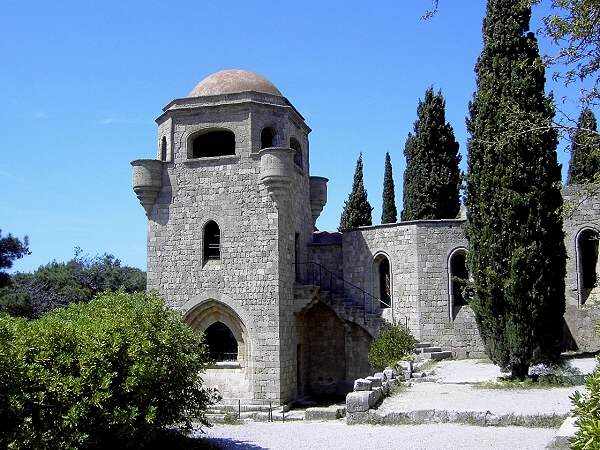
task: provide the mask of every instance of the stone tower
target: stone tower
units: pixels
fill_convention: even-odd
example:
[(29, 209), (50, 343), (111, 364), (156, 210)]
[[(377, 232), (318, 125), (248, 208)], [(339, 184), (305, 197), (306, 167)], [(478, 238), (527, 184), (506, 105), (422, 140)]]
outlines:
[(272, 83), (257, 74), (241, 70), (224, 70), (206, 77), (186, 97), (171, 101), (156, 120), (158, 126), (157, 159), (133, 161), (133, 187), (148, 216), (148, 288), (157, 290), (169, 305), (182, 311), (185, 321), (204, 334), (216, 363), (203, 378), (209, 386), (217, 385), (224, 397), (258, 403), (283, 402), (296, 397), (296, 340), (294, 316), (294, 283), (300, 266), (295, 262), (308, 260), (307, 247), (311, 241), (315, 222), (326, 200), (326, 178), (309, 176), (309, 128), (300, 114)]

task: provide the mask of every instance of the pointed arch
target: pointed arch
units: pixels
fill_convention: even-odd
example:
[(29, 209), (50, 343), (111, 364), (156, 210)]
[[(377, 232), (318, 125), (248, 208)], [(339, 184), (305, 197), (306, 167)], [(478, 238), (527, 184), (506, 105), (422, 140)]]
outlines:
[(449, 316), (450, 321), (453, 321), (456, 317), (460, 308), (467, 305), (462, 291), (465, 283), (469, 277), (468, 269), (466, 263), (467, 249), (462, 246), (451, 251), (448, 257), (447, 263), (448, 279), (448, 294)]
[(204, 263), (210, 260), (221, 260), (221, 235), (220, 228), (214, 220), (210, 220), (204, 225), (203, 236), (203, 257)]
[(590, 295), (594, 293), (598, 283), (599, 243), (599, 231), (592, 227), (584, 227), (579, 230), (576, 236), (576, 254), (577, 276), (578, 298), (578, 303), (581, 308), (588, 300)]

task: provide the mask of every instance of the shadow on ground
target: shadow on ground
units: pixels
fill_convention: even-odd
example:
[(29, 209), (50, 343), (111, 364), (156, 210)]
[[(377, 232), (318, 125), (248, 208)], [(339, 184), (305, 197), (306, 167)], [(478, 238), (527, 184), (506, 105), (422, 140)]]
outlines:
[[(219, 448), (223, 450), (267, 450), (266, 448), (257, 445), (246, 441), (239, 441), (234, 439), (224, 438), (204, 438), (203, 441), (215, 445)], [(205, 447), (212, 450), (214, 447)], [(203, 447), (197, 447), (200, 448), (205, 448)]]

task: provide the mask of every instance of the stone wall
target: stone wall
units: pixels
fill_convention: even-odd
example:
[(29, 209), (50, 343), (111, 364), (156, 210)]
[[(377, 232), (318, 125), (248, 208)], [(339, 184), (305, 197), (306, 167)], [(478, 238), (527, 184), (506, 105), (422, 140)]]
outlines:
[(566, 217), (564, 221), (565, 243), (567, 254), (565, 289), (566, 306), (565, 317), (565, 341), (566, 347), (576, 351), (588, 352), (600, 350), (600, 337), (596, 329), (600, 323), (600, 305), (592, 301), (581, 303), (580, 280), (579, 281), (581, 267), (577, 252), (577, 237), (582, 230), (589, 229), (600, 231), (600, 195), (597, 189), (587, 185), (572, 185), (564, 188), (563, 195), (565, 202)]
[[(386, 320), (406, 323), (418, 339), (420, 335), (418, 293), (418, 274), (417, 270), (418, 252), (416, 241), (417, 230), (415, 224), (399, 224), (364, 227), (343, 233), (343, 268), (344, 278), (375, 297), (379, 297), (376, 287), (376, 274), (374, 274), (374, 261), (376, 256), (385, 255), (390, 262), (392, 309), (379, 309)], [(360, 292), (355, 292), (356, 301), (360, 301)], [(373, 305), (374, 310), (378, 309), (379, 305)], [(370, 302), (366, 307), (371, 308)]]
[(449, 266), (451, 253), (458, 249), (467, 248), (468, 243), (464, 235), (464, 220), (441, 220), (437, 221), (417, 221), (418, 271), (418, 287), (420, 311), (420, 337), (422, 341), (430, 342), (441, 347), (445, 350), (453, 351), (457, 356), (477, 356), (483, 354), (483, 345), (472, 310), (468, 305), (455, 308), (451, 312), (450, 291), (451, 286)]

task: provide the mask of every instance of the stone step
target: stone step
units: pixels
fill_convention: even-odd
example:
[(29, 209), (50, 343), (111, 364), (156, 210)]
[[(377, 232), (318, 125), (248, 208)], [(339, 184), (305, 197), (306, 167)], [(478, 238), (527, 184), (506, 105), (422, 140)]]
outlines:
[(429, 346), (431, 347), (426, 347), (419, 349), (422, 354), (428, 353), (441, 352), (442, 350), (442, 348), (437, 346)]
[(428, 347), (431, 347), (432, 345), (431, 343), (423, 342), (417, 342), (415, 345), (415, 349), (420, 349)]
[(438, 351), (434, 352), (424, 353), (423, 356), (430, 359), (435, 360), (441, 360), (451, 358), (453, 356), (451, 351)]

